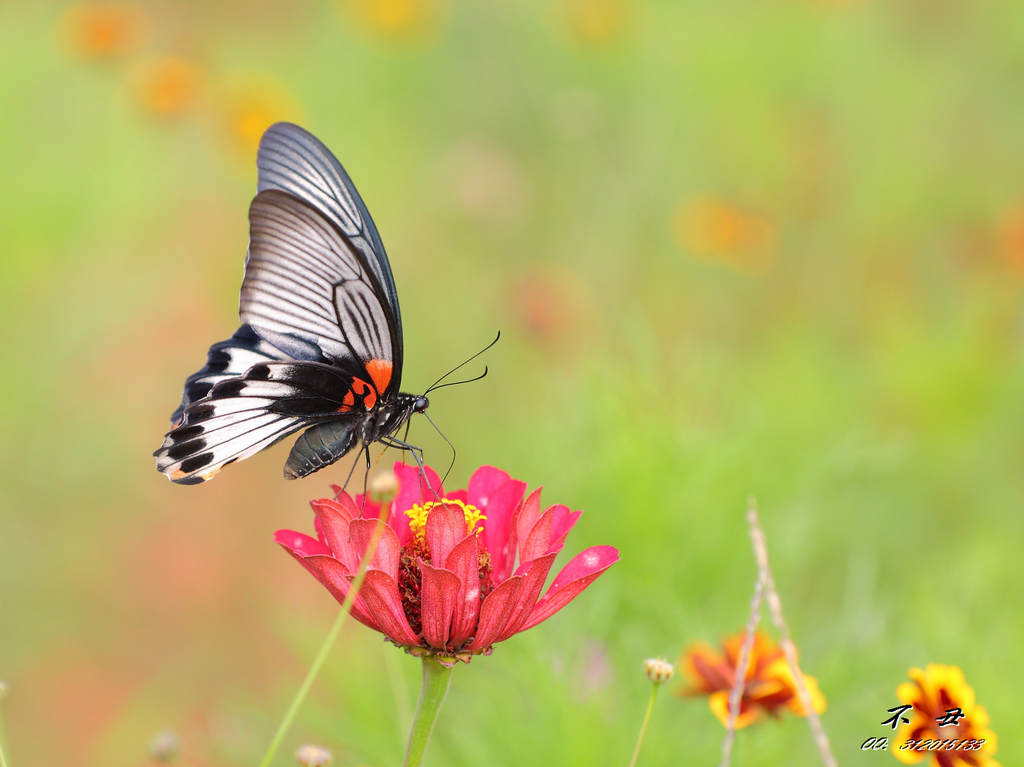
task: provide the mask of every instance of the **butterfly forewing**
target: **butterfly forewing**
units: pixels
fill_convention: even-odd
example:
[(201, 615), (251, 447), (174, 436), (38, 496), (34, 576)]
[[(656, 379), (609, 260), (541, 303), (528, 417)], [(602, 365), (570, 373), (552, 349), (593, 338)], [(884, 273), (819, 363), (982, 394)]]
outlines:
[(284, 192), (271, 190), (258, 193), (250, 208), (250, 245), (240, 297), (240, 318), (264, 338), (284, 347), (294, 338), (320, 349), (325, 357), (334, 364), (390, 365), (391, 371), (379, 393), (384, 394), (395, 375), (390, 309), (379, 299), (379, 288), (346, 238), (314, 208)]
[(259, 172), (258, 191), (274, 189), (284, 191), (313, 205), (338, 227), (361, 254), (383, 290), (393, 315), (398, 337), (402, 336), (401, 316), (395, 284), (383, 245), (373, 221), (350, 178), (332, 153), (314, 136), (300, 127), (289, 123), (277, 123), (269, 128), (262, 137), (257, 158)]

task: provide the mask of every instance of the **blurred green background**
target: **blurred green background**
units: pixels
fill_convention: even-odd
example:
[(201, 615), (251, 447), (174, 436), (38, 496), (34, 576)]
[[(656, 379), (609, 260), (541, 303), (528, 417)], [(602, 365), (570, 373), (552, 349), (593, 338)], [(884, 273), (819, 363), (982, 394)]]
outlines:
[[(432, 765), (626, 765), (649, 692), (640, 661), (741, 630), (756, 576), (743, 517), (747, 495), (757, 495), (785, 608), (807, 673), (816, 676), (830, 706), (822, 718), (841, 764), (897, 764), (890, 754), (858, 751), (886, 716), (909, 666), (959, 664), (993, 719), (1002, 765), (1024, 764), (1019, 694), (1024, 642), (1024, 363), (1024, 4), (957, 0), (349, 0), (95, 4), (7, 2), (0, 9), (0, 676), (11, 688), (2, 706), (10, 765), (145, 766), (152, 734), (169, 727), (182, 738), (185, 766), (255, 765), (337, 610), (332, 598), (271, 541), (275, 528), (309, 529), (309, 499), (325, 496), (348, 462), (294, 484), (282, 480), (283, 444), (196, 488), (171, 485), (152, 465), (185, 377), (201, 366), (208, 345), (234, 332), (259, 132), (276, 118), (302, 122), (332, 149), (354, 178), (388, 246), (407, 328), (404, 390), (416, 392), (503, 331), (484, 381), (433, 395), (431, 415), (460, 451), (448, 487), (462, 486), (476, 465), (493, 463), (585, 514), (565, 551), (612, 543), (623, 561), (557, 617), (457, 670), (426, 761)], [(328, 746), (341, 767), (399, 765), (419, 664), (358, 625), (344, 633), (275, 764), (286, 765), (302, 741)], [(640, 764), (716, 764), (723, 730), (702, 701), (661, 696)], [(735, 765), (816, 764), (806, 721), (790, 717), (739, 732)], [(442, 471), (451, 452), (421, 418), (411, 434)]]

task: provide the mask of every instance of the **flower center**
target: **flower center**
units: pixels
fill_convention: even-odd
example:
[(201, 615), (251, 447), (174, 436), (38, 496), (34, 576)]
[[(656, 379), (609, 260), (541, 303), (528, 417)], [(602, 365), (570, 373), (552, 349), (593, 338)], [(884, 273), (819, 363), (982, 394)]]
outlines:
[(481, 511), (474, 506), (455, 499), (443, 499), (436, 501), (431, 501), (424, 504), (416, 504), (404, 514), (410, 518), (410, 528), (417, 541), (423, 541), (425, 534), (425, 526), (430, 511), (437, 506), (459, 508), (463, 513), (465, 518), (467, 535), (472, 532), (480, 533), (483, 528), (482, 522), (487, 518)]

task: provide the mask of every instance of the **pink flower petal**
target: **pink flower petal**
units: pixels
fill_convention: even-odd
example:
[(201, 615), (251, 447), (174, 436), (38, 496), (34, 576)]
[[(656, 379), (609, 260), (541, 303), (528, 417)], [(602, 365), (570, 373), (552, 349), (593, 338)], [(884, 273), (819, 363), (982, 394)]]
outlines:
[(361, 494), (357, 494), (354, 501), (354, 505), (358, 512), (358, 517), (364, 519), (379, 519), (381, 511), (381, 504), (372, 500), (368, 495)]
[(583, 551), (571, 560), (556, 577), (546, 593), (536, 605), (527, 620), (519, 630), (524, 631), (537, 625), (548, 618), (569, 603), (602, 573), (619, 559), (618, 551), (612, 546), (596, 546)]
[(459, 580), (459, 591), (449, 641), (454, 648), (458, 648), (471, 637), (476, 626), (480, 610), (480, 585), (478, 540), (476, 533), (470, 533), (452, 550), (445, 563), (445, 569), (454, 573)]
[(447, 649), (454, 614), (457, 607), (460, 585), (458, 577), (450, 571), (433, 567), (421, 559), (420, 568), (422, 577), (421, 594), (421, 621), (424, 641), (426, 645), (441, 650)]
[(289, 530), (279, 530), (275, 533), (274, 540), (288, 550), (297, 554), (302, 557), (314, 555), (330, 555), (331, 551), (327, 545), (302, 533)]
[(431, 561), (435, 567), (442, 567), (446, 561), (450, 552), (466, 535), (466, 524), (464, 512), (458, 507), (453, 505), (435, 505), (428, 514), (424, 533), (427, 546), (431, 554)]
[[(386, 572), (393, 579), (398, 580), (398, 569), (400, 557), (400, 546), (397, 535), (389, 526), (384, 525), (373, 556), (367, 568)], [(378, 519), (357, 519), (352, 522), (350, 527), (353, 544), (361, 559), (365, 554), (372, 541), (373, 536), (379, 523)]]
[(540, 497), (542, 488), (536, 488), (525, 500), (514, 516), (514, 527), (513, 532), (515, 545), (519, 550), (519, 562), (530, 561), (523, 554), (522, 549), (528, 539), (530, 533), (541, 517), (540, 504)]
[[(332, 557), (318, 555), (300, 560), (305, 567), (326, 587), (339, 604), (343, 603), (351, 588), (351, 580), (343, 565)], [(369, 610), (360, 593), (354, 600), (351, 609), (351, 615), (365, 625), (377, 631), (383, 631), (370, 614)]]
[(480, 509), (486, 507), (491, 493), (499, 487), (509, 481), (511, 477), (505, 472), (490, 466), (482, 466), (474, 472), (469, 481), (467, 493), (470, 503)]
[(481, 608), (479, 625), (473, 642), (464, 649), (471, 652), (487, 648), (495, 642), (501, 631), (507, 624), (522, 591), (524, 576), (516, 575), (506, 580), (491, 592), (483, 601)]
[(422, 646), (420, 639), (412, 630), (405, 616), (401, 598), (396, 581), (387, 574), (377, 570), (369, 570), (366, 574), (359, 596), (364, 599), (369, 613), (379, 625), (382, 632), (391, 639), (400, 644), (412, 646)]
[(396, 462), (394, 472), (399, 484), (399, 488), (395, 501), (395, 508), (397, 512), (403, 514), (417, 504), (423, 504), (435, 500), (435, 493), (439, 498), (443, 496), (443, 489), (438, 475), (429, 467), (425, 467), (426, 482), (422, 477), (418, 467)]
[(334, 557), (340, 560), (346, 567), (348, 571), (354, 574), (358, 566), (361, 552), (357, 552), (352, 542), (349, 527), (352, 518), (351, 511), (343, 502), (330, 499), (319, 499), (310, 503), (323, 531), (327, 543)]
[(505, 627), (500, 633), (496, 641), (503, 641), (518, 632), (530, 617), (542, 590), (548, 574), (557, 556), (557, 551), (541, 557), (530, 563), (524, 575), (524, 583), (517, 603)]
[(571, 512), (568, 507), (558, 504), (548, 510), (554, 510), (554, 517), (552, 525), (551, 540), (549, 544), (549, 551), (556, 547), (560, 550), (564, 544), (566, 537), (578, 520), (582, 513), (582, 511)]
[(542, 514), (525, 539), (520, 539), (520, 562), (532, 561), (548, 553), (554, 515), (553, 509), (549, 509)]
[(522, 501), (526, 488), (526, 484), (517, 480), (509, 480), (491, 491), (487, 497), (485, 505), (480, 508), (487, 518), (483, 526), (483, 545), (490, 555), (495, 582), (502, 582), (511, 575), (515, 558), (515, 545), (512, 533), (514, 514)]

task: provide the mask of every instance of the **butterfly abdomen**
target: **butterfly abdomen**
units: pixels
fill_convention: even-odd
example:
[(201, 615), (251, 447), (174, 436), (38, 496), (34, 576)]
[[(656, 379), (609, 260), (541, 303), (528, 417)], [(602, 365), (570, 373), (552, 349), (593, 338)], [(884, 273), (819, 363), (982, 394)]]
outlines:
[(356, 443), (358, 422), (351, 419), (329, 421), (314, 425), (299, 436), (290, 453), (284, 469), (284, 476), (288, 479), (301, 478), (335, 462), (349, 452)]

